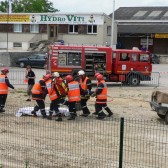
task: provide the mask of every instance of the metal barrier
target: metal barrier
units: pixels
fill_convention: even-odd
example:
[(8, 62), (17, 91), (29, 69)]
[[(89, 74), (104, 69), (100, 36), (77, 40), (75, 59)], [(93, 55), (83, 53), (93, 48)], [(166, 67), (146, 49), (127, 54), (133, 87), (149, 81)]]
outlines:
[(24, 81), (25, 77), (25, 70), (19, 71), (21, 70), (14, 70), (10, 71), (10, 72), (8, 76), (10, 83), (14, 85), (25, 85)]
[(77, 117), (75, 121), (69, 121), (64, 118), (62, 122), (51, 121), (35, 117), (29, 117), (25, 116), (18, 118), (13, 115), (18, 110), (18, 106), (8, 106), (5, 114), (0, 114), (0, 161), (1, 167), (15, 167), (19, 168), (24, 167), (38, 168), (57, 167), (87, 167), (120, 168), (124, 167), (135, 168), (168, 168), (168, 140), (168, 131), (167, 126), (159, 123), (153, 123), (150, 121), (142, 121), (133, 119), (115, 118), (105, 118), (104, 121), (97, 120), (92, 116), (87, 118)]
[(121, 86), (139, 86), (154, 87), (159, 87), (160, 73), (158, 72), (152, 72), (150, 77), (148, 76), (141, 76), (135, 73), (130, 75), (129, 77), (126, 77), (126, 82), (125, 79), (122, 83), (121, 81)]
[[(141, 78), (137, 77), (137, 75), (136, 74), (132, 74), (131, 77), (130, 77), (128, 82), (123, 81), (122, 83), (121, 81), (121, 86), (142, 86), (155, 87), (159, 87), (160, 75), (160, 73), (158, 72), (152, 72), (151, 75), (150, 81), (148, 76), (144, 76)], [(25, 76), (25, 72), (24, 70), (20, 71), (22, 70), (14, 70), (10, 71), (9, 75), (9, 79), (11, 83), (11, 84), (16, 85), (25, 85), (24, 80)], [(130, 82), (131, 79), (131, 84)], [(37, 78), (38, 80), (38, 77)]]

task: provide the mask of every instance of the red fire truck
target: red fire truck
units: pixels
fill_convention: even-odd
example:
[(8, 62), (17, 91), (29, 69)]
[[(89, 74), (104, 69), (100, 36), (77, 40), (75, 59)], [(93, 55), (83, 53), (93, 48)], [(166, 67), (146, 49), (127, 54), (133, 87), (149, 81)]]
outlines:
[(47, 70), (51, 72), (55, 72), (56, 71), (63, 75), (69, 74), (76, 75), (79, 70), (84, 70), (89, 77), (94, 76), (95, 73), (98, 72), (102, 73), (105, 77), (107, 81), (116, 82), (120, 82), (131, 85), (139, 85), (141, 81), (147, 80), (147, 81), (151, 80), (151, 74), (152, 70), (151, 57), (149, 52), (143, 51), (136, 49), (129, 50), (125, 49), (118, 49), (114, 50), (110, 47), (100, 46), (86, 46), (80, 45), (82, 46), (74, 45), (49, 45), (48, 48)]

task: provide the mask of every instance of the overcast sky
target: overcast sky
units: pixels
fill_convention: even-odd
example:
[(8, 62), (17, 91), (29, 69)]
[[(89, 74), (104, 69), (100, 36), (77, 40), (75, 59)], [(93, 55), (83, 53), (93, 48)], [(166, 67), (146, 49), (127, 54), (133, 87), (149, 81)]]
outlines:
[[(102, 12), (108, 14), (112, 13), (113, 9), (113, 2), (114, 0), (50, 0), (48, 1), (53, 2), (55, 8), (59, 10), (64, 13), (69, 12), (77, 12), (75, 13), (84, 12)], [(115, 0), (115, 6), (115, 10), (119, 8), (120, 7), (125, 7), (144, 6), (168, 6), (168, 0)]]

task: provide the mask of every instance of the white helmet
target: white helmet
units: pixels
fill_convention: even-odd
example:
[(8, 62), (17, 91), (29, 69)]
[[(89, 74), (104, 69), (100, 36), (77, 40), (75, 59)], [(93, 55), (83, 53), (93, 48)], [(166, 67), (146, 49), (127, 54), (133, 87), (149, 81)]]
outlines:
[(54, 72), (54, 76), (56, 77), (60, 77), (60, 74), (58, 72)]
[(79, 72), (78, 70), (78, 75), (84, 75), (86, 73), (82, 70), (80, 70)]

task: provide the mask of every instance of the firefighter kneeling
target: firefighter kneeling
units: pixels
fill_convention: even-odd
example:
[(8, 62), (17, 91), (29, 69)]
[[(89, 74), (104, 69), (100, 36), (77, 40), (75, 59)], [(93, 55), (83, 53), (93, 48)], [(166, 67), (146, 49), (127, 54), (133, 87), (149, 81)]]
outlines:
[(109, 108), (107, 105), (107, 86), (105, 82), (104, 78), (102, 74), (97, 74), (97, 76), (95, 76), (97, 80), (97, 87), (96, 91), (90, 96), (95, 97), (96, 95), (96, 99), (95, 108), (96, 112), (93, 114), (97, 114), (98, 115), (97, 119), (103, 119), (107, 116), (106, 115), (103, 111), (103, 107), (108, 113), (108, 117), (112, 116), (113, 114), (113, 113)]

